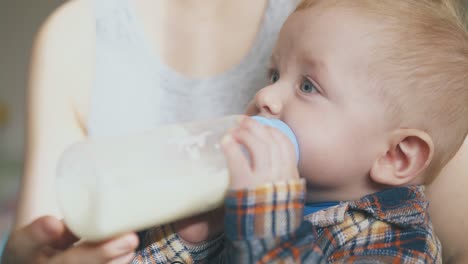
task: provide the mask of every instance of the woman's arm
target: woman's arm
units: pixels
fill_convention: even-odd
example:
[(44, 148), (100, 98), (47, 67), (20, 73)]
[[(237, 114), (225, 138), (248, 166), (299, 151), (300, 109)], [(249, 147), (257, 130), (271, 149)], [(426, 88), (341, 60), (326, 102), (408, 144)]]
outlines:
[(85, 122), (85, 115), (87, 96), (94, 70), (94, 28), (91, 14), (90, 2), (83, 0), (76, 0), (67, 3), (58, 9), (50, 16), (37, 35), (33, 48), (27, 102), (28, 113), (27, 124), (27, 146), (25, 156), (25, 165), (15, 226), (18, 228), (27, 224), (38, 217), (44, 215), (52, 215), (60, 217), (55, 195), (54, 183), (56, 163), (62, 152), (68, 145), (84, 137), (86, 133)]
[(428, 188), (427, 193), (431, 202), (430, 207), (430, 211), (436, 233), (442, 242), (444, 263), (468, 263), (468, 240), (467, 236), (468, 232), (468, 192), (466, 186), (468, 186), (468, 137), (462, 147), (454, 158), (449, 163), (438, 177)]
[[(95, 61), (95, 31), (92, 13), (91, 1), (83, 0), (75, 0), (66, 3), (52, 14), (45, 23), (38, 34), (33, 49), (28, 98), (28, 133), (25, 165), (15, 226), (19, 228), (31, 222), (40, 216), (47, 215), (60, 216), (55, 196), (54, 184), (56, 163), (62, 152), (68, 145), (86, 136), (86, 115), (89, 92), (94, 77)], [(196, 244), (207, 240), (220, 233), (223, 227), (222, 214), (218, 210), (212, 212), (175, 223), (176, 228), (179, 232), (180, 236), (190, 243)]]

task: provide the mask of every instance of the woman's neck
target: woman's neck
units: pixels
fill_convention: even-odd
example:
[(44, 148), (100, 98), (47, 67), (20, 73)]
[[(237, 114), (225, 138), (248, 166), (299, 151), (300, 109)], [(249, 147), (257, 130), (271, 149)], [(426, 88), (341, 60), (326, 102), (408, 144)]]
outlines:
[(163, 62), (176, 71), (186, 76), (201, 78), (212, 76), (219, 74), (239, 63), (253, 45), (256, 36), (261, 28), (264, 13), (267, 6), (267, 0), (167, 0), (153, 1), (149, 0), (137, 0), (135, 4), (137, 15), (142, 22), (145, 34), (148, 38), (153, 51)]

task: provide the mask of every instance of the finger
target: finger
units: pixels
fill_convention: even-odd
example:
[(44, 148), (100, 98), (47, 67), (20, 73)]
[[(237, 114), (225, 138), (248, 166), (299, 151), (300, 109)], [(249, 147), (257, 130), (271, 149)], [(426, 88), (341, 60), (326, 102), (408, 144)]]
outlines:
[(65, 251), (65, 252), (54, 259), (55, 263), (87, 263), (94, 264), (108, 263), (119, 258), (133, 253), (138, 244), (138, 237), (133, 233), (124, 235), (106, 242), (96, 243), (84, 243)]
[(254, 136), (258, 138), (259, 142), (263, 143), (270, 153), (271, 150), (276, 148), (276, 145), (272, 143), (274, 143), (274, 139), (271, 133), (272, 130), (278, 130), (272, 127), (258, 122), (258, 121), (251, 118), (246, 118), (246, 119), (243, 123), (243, 127), (247, 128)]
[(231, 187), (235, 189), (242, 188), (237, 184), (242, 181), (242, 178), (249, 177), (251, 173), (251, 169), (248, 161), (246, 157), (241, 148), (241, 144), (237, 143), (231, 134), (227, 134), (223, 139), (221, 143), (231, 177)]
[(53, 242), (52, 242), (51, 246), (56, 249), (63, 250), (70, 247), (80, 239), (72, 233), (65, 225), (64, 228), (58, 239)]
[(62, 239), (63, 235), (66, 231), (65, 225), (59, 220), (53, 217), (49, 216), (39, 218), (32, 223), (20, 230), (14, 235), (13, 240), (15, 244), (20, 246), (24, 252), (35, 252), (39, 248), (45, 246), (51, 246), (59, 240)]
[(271, 134), (276, 144), (280, 149), (281, 150), (282, 158), (287, 160), (288, 161), (293, 161), (295, 164), (297, 160), (295, 149), (293, 144), (289, 138), (283, 133), (277, 129), (271, 127)]
[(254, 135), (260, 139), (266, 142), (270, 135), (268, 131), (269, 126), (264, 125), (253, 119), (249, 117), (245, 117), (241, 120), (240, 124), (240, 128), (243, 128), (248, 130)]
[(278, 180), (286, 180), (298, 177), (297, 168), (297, 161), (296, 152), (292, 143), (287, 136), (283, 134), (283, 133), (276, 129), (272, 128), (271, 132), (274, 139), (275, 143), (278, 147), (278, 153), (279, 157), (276, 157), (282, 161), (279, 167), (278, 163), (274, 166), (273, 170), (278, 171)]
[(127, 254), (119, 257), (115, 259), (110, 261), (109, 264), (127, 264), (131, 262), (135, 256), (135, 253), (132, 252), (132, 253)]
[(221, 234), (224, 228), (222, 220), (224, 216), (224, 209), (222, 206), (221, 208), (184, 219), (175, 222), (174, 226), (177, 233), (183, 240), (192, 244), (197, 244), (208, 240)]
[(267, 129), (271, 139), (270, 146), (269, 154), (270, 156), (270, 160), (271, 160), (268, 174), (272, 181), (280, 179), (283, 175), (282, 174), (283, 165), (284, 161), (282, 157), (283, 157), (283, 150), (280, 144), (278, 144), (277, 140), (274, 135), (277, 130), (276, 128), (271, 127), (267, 127)]
[(233, 135), (237, 142), (243, 145), (247, 150), (250, 155), (253, 171), (257, 173), (261, 173), (266, 171), (271, 165), (270, 148), (271, 150), (271, 137), (268, 132), (267, 128), (253, 120), (246, 120), (239, 129), (234, 132)]

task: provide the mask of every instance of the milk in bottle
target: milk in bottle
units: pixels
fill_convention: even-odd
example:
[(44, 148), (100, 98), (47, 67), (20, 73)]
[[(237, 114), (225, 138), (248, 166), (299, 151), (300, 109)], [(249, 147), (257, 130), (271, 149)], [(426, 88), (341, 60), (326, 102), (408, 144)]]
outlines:
[[(57, 173), (57, 197), (66, 224), (74, 234), (84, 239), (94, 241), (105, 239), (125, 232), (140, 230), (170, 222), (214, 209), (222, 205), (229, 183), (229, 174), (220, 143), (229, 128), (236, 127), (241, 116), (229, 116), (212, 120), (164, 126), (137, 134), (96, 140), (90, 139), (74, 144), (64, 152), (59, 162)], [(279, 120), (260, 117), (252, 117), (260, 123), (278, 128), (290, 138), (298, 151), (296, 139), (288, 126)]]

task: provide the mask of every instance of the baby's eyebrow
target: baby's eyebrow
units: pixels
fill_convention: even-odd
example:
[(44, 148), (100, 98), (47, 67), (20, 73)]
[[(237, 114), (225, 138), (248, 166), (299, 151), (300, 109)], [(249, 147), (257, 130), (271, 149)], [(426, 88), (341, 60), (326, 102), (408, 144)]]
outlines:
[(320, 79), (316, 81), (322, 82), (325, 81), (329, 78), (330, 78), (330, 69), (328, 64), (327, 66), (327, 62), (320, 58), (317, 58), (309, 56), (305, 56), (301, 58), (301, 62), (303, 65), (307, 65), (305, 66), (316, 74), (315, 75), (314, 77)]
[(309, 56), (304, 56), (303, 58), (303, 62), (305, 65), (309, 65), (315, 69), (315, 70), (320, 71), (322, 72), (327, 70), (327, 66), (325, 62), (322, 60), (317, 59)]

